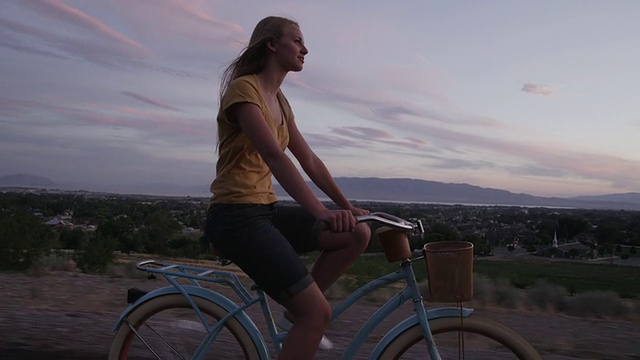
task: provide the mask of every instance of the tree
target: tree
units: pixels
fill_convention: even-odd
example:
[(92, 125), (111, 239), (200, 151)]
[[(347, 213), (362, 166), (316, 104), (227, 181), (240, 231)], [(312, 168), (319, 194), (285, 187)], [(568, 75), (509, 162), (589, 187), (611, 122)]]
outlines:
[(51, 246), (55, 238), (55, 234), (48, 226), (41, 223), (38, 218), (26, 209), (20, 208), (21, 209), (4, 210), (0, 211), (0, 270), (20, 270), (29, 268), (34, 261), (51, 249)]
[(69, 229), (65, 228), (60, 231), (58, 237), (58, 241), (60, 245), (63, 249), (79, 249), (86, 236), (82, 230), (78, 229)]
[(489, 241), (485, 237), (474, 234), (472, 235), (468, 235), (462, 238), (463, 241), (467, 241), (473, 243), (474, 247), (474, 255), (479, 256), (487, 256), (492, 254), (492, 246)]
[(114, 239), (101, 234), (102, 233), (95, 232), (83, 242), (80, 248), (76, 253), (75, 260), (79, 269), (86, 273), (101, 273), (105, 272), (108, 265), (112, 262), (117, 241)]
[(446, 239), (444, 235), (439, 233), (430, 233), (425, 236), (425, 242), (427, 243), (439, 241), (445, 241)]
[(438, 234), (442, 235), (443, 240), (452, 241), (460, 240), (460, 234), (457, 229), (453, 226), (443, 223), (439, 222), (432, 225), (429, 234)]
[(587, 231), (589, 226), (588, 221), (583, 218), (581, 218), (570, 216), (563, 216), (558, 219), (557, 226), (557, 235), (562, 238), (572, 239), (579, 234)]
[(557, 225), (556, 221), (545, 219), (547, 220), (542, 220), (538, 226), (538, 231), (536, 235), (540, 239), (542, 244), (550, 244), (553, 238), (555, 230), (557, 232)]
[(142, 247), (141, 243), (137, 243), (134, 239), (133, 235), (134, 229), (134, 225), (132, 219), (128, 216), (124, 215), (120, 215), (110, 219), (97, 227), (96, 232), (106, 237), (115, 239), (117, 243), (117, 248), (123, 252), (128, 253), (132, 251), (140, 251)]
[(143, 228), (139, 230), (144, 233), (146, 240), (143, 246), (146, 252), (156, 254), (167, 254), (168, 240), (176, 234), (181, 227), (179, 223), (173, 218), (168, 210), (164, 209), (157, 209), (144, 218), (145, 224)]
[(621, 236), (619, 228), (618, 223), (611, 220), (605, 220), (597, 225), (595, 232), (596, 238), (599, 244), (610, 244), (619, 243)]

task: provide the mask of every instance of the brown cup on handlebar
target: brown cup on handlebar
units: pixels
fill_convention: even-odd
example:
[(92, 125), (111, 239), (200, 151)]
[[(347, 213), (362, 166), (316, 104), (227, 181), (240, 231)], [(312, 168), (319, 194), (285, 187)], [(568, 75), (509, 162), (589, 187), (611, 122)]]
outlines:
[(405, 230), (388, 227), (382, 227), (375, 230), (379, 238), (382, 249), (384, 252), (388, 262), (393, 262), (400, 261), (411, 258), (412, 253), (409, 244), (407, 231)]

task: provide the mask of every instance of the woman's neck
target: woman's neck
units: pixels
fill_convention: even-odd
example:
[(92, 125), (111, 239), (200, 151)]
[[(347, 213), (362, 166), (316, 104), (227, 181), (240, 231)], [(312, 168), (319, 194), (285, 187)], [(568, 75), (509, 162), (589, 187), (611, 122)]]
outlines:
[(262, 89), (267, 96), (275, 98), (286, 76), (286, 72), (282, 72), (270, 71), (266, 69), (261, 72), (257, 74), (258, 79), (260, 83)]

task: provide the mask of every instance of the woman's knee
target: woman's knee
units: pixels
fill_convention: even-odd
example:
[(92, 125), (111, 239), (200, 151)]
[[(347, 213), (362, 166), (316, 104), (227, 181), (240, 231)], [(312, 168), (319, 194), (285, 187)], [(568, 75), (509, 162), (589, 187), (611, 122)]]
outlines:
[(324, 325), (328, 324), (331, 318), (332, 310), (330, 305), (324, 296), (323, 296), (321, 301), (317, 308), (313, 308), (314, 312), (315, 312), (319, 319)]
[(314, 282), (312, 285), (295, 295), (284, 305), (293, 316), (297, 319), (306, 320), (310, 320), (324, 325), (328, 324), (331, 317), (331, 306), (323, 294)]
[(332, 251), (341, 250), (346, 250), (351, 253), (355, 252), (360, 253), (366, 249), (369, 243), (371, 236), (371, 230), (368, 224), (364, 223), (356, 224), (354, 231), (342, 233), (331, 233), (327, 231), (322, 232), (319, 237), (319, 249), (322, 250)]
[(367, 247), (371, 238), (371, 229), (368, 224), (364, 223), (360, 223), (355, 227), (353, 234), (354, 241), (362, 251)]

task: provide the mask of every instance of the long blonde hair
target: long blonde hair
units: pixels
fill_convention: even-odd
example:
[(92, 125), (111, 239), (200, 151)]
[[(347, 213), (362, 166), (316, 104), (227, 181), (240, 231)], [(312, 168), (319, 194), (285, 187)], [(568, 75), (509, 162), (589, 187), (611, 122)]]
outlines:
[(268, 42), (275, 42), (283, 35), (287, 26), (294, 25), (299, 27), (298, 23), (290, 19), (276, 16), (270, 16), (261, 20), (254, 29), (251, 37), (248, 46), (243, 49), (238, 57), (232, 61), (223, 73), (220, 88), (220, 100), (221, 100), (230, 82), (239, 77), (246, 75), (259, 73), (264, 69), (267, 52), (267, 46)]

